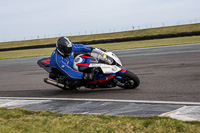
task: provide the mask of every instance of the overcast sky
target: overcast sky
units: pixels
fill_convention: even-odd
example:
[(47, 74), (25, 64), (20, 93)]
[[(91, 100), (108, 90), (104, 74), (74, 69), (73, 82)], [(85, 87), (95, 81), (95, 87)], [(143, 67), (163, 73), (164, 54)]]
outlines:
[(133, 26), (137, 29), (147, 28), (154, 27), (159, 27), (163, 25), (168, 26), (168, 25), (185, 24), (193, 23), (197, 22), (200, 23), (200, 0), (0, 0), (0, 42), (9, 41), (29, 39), (60, 36), (68, 36), (72, 35), (85, 34), (120, 31), (125, 30), (131, 30)]

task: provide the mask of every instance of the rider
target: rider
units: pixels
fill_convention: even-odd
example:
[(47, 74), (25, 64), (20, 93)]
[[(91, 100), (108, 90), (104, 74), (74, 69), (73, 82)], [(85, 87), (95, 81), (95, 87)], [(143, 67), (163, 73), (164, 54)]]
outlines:
[[(80, 44), (73, 44), (68, 38), (64, 37), (60, 37), (57, 41), (56, 45), (56, 49), (53, 52), (50, 59), (50, 65), (51, 71), (54, 67), (67, 77), (67, 79), (75, 81), (78, 80), (85, 80), (90, 81), (94, 79), (94, 74), (92, 73), (84, 73), (76, 71), (71, 67), (73, 67), (74, 59), (74, 53), (77, 52), (83, 52), (90, 53), (93, 57), (98, 58), (98, 60), (111, 64), (112, 62), (104, 55), (104, 51), (106, 50), (94, 48)], [(51, 76), (51, 73), (50, 74)]]

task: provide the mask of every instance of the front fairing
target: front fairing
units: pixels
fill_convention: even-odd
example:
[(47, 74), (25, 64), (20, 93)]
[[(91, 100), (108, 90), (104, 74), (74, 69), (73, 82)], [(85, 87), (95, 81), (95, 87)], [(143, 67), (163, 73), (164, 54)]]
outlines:
[(108, 55), (108, 57), (112, 58), (118, 65), (122, 66), (122, 64), (119, 58), (112, 52), (106, 52), (106, 55)]
[(116, 73), (121, 70), (121, 68), (115, 65), (111, 65), (96, 63), (92, 63), (88, 66), (94, 68), (100, 68), (104, 74), (109, 74)]
[(118, 75), (123, 75), (126, 71), (126, 69), (124, 68), (120, 68), (122, 69), (115, 74)]

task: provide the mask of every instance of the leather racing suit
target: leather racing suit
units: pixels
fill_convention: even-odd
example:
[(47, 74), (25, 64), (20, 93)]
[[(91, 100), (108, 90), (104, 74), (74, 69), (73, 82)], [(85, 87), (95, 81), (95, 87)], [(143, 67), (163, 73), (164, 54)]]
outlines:
[(83, 76), (83, 73), (81, 72), (76, 71), (71, 67), (73, 67), (74, 59), (74, 54), (77, 52), (91, 52), (93, 48), (88, 46), (86, 46), (82, 44), (73, 44), (72, 42), (72, 51), (70, 55), (66, 57), (61, 56), (57, 51), (56, 48), (53, 52), (50, 59), (50, 68), (54, 67), (56, 68), (65, 75), (67, 76), (67, 78), (74, 80), (81, 80)]

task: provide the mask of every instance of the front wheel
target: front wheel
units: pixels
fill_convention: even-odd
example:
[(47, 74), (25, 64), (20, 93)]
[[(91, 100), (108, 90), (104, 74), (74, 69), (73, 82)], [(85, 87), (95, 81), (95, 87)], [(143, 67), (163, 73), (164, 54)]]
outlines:
[(131, 72), (127, 70), (122, 76), (122, 84), (119, 86), (126, 89), (134, 89), (139, 86), (140, 82), (139, 78), (138, 77), (138, 76)]

